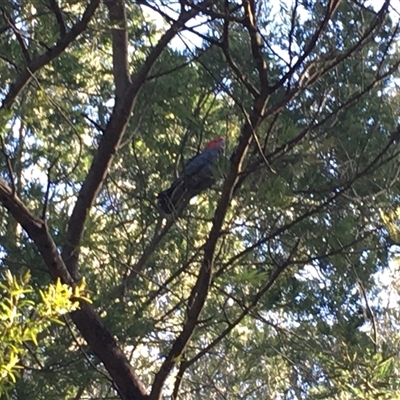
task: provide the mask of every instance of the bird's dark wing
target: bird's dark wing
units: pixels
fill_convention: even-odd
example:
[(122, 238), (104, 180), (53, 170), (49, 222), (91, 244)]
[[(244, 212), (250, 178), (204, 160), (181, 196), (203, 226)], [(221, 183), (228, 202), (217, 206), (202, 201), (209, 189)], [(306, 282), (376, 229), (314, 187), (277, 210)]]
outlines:
[(181, 174), (183, 176), (190, 178), (196, 178), (196, 180), (201, 179), (212, 172), (211, 168), (219, 154), (218, 149), (209, 149), (211, 150), (206, 150), (199, 154), (195, 156), (187, 162)]
[(162, 192), (158, 195), (158, 205), (165, 213), (170, 213), (177, 209), (183, 200), (188, 200), (211, 186), (214, 181), (213, 172), (213, 167), (217, 158), (220, 153), (218, 149), (209, 149), (191, 158), (186, 164), (178, 178), (173, 182), (169, 189)]

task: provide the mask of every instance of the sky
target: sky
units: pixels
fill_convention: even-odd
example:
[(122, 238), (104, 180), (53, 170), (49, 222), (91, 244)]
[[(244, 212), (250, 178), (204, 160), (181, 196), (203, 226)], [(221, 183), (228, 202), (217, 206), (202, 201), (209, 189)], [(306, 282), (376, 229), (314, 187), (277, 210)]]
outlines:
[[(171, 46), (179, 50), (184, 50), (188, 47), (193, 48), (202, 45), (202, 38), (191, 32), (186, 31), (176, 36), (171, 42)], [(389, 6), (391, 18), (395, 21), (399, 20), (400, 16), (400, 0), (390, 0), (390, 6)], [(186, 25), (190, 27), (199, 26), (197, 30), (202, 33), (206, 33), (207, 28), (206, 25), (201, 25), (207, 20), (204, 18), (198, 17)], [(143, 9), (148, 13), (151, 19), (160, 24), (160, 26), (164, 26), (164, 19), (157, 13), (144, 7)], [(371, 0), (366, 2), (365, 1), (365, 6), (371, 6), (376, 10), (381, 8), (385, 0)], [(279, 9), (280, 1), (271, 1), (272, 7), (271, 13), (279, 19)], [(161, 10), (176, 19), (177, 15), (172, 12), (170, 8), (165, 7)], [(295, 0), (284, 0), (282, 1), (288, 5), (293, 4)]]

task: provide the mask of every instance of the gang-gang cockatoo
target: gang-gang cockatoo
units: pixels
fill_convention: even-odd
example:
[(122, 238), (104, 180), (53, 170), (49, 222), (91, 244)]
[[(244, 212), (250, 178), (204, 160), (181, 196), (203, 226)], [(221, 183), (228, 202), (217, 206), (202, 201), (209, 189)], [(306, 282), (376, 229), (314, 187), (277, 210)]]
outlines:
[(225, 145), (225, 139), (218, 137), (210, 141), (202, 152), (196, 155), (187, 162), (179, 176), (168, 189), (158, 194), (158, 206), (165, 213), (169, 214), (178, 209), (183, 204), (206, 189), (210, 188), (215, 181), (215, 168), (218, 158), (223, 152)]

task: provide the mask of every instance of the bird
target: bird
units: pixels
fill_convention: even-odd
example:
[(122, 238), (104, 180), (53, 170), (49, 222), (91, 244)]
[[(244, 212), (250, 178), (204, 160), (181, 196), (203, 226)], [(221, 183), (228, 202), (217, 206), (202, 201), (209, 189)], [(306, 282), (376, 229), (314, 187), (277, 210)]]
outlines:
[(225, 139), (221, 137), (217, 137), (207, 143), (203, 151), (197, 154), (188, 161), (179, 175), (167, 190), (162, 191), (158, 195), (158, 206), (165, 214), (170, 214), (179, 208), (193, 197), (211, 187), (215, 180), (215, 175), (214, 170), (217, 162), (224, 150), (225, 146)]

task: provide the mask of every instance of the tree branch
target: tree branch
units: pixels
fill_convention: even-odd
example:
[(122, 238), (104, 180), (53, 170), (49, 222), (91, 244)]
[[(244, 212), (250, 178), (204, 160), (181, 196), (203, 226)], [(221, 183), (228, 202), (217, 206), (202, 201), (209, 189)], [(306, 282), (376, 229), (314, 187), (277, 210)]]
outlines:
[(236, 185), (238, 181), (238, 176), (241, 171), (243, 161), (251, 144), (253, 137), (252, 133), (263, 119), (267, 98), (265, 91), (254, 102), (253, 111), (250, 119), (250, 123), (245, 123), (242, 130), (236, 150), (231, 157), (230, 169), (224, 183), (221, 196), (214, 215), (212, 227), (204, 247), (204, 255), (202, 265), (196, 283), (191, 291), (187, 316), (187, 320), (155, 378), (150, 396), (151, 400), (156, 400), (160, 398), (162, 388), (166, 379), (185, 349), (198, 322), (198, 318), (204, 306), (211, 282), (214, 254), (217, 242), (220, 236), (221, 229)]
[(1, 177), (0, 180), (0, 201), (3, 205), (10, 213), (14, 218), (24, 229), (35, 243), (46, 264), (49, 268), (49, 272), (53, 279), (61, 278), (64, 283), (71, 284), (73, 283), (72, 279), (61, 258), (54, 243), (47, 230), (47, 227), (44, 221), (34, 216), (25, 206), (19, 198), (15, 195), (11, 189)]
[(322, 33), (327, 27), (329, 22), (333, 16), (336, 10), (340, 3), (340, 0), (330, 0), (324, 18), (311, 38), (309, 44), (305, 48), (302, 55), (298, 59), (292, 68), (277, 82), (270, 88), (271, 92), (276, 90), (283, 85), (286, 81), (292, 77), (304, 61), (311, 53), (315, 47)]
[(262, 48), (263, 46), (261, 37), (257, 27), (255, 5), (255, 0), (243, 0), (243, 5), (245, 12), (245, 20), (243, 24), (248, 30), (251, 42), (251, 48), (253, 59), (257, 68), (260, 82), (260, 91), (264, 90), (268, 85), (267, 66), (263, 56)]
[[(199, 11), (193, 9), (182, 14), (160, 39), (147, 58), (140, 69), (134, 76), (131, 83), (125, 90), (123, 98), (117, 98), (112, 115), (108, 124), (100, 141), (98, 150), (94, 158), (87, 176), (79, 193), (78, 198), (70, 218), (63, 248), (62, 255), (67, 267), (74, 279), (78, 279), (79, 277), (77, 266), (79, 255), (79, 246), (83, 233), (85, 223), (90, 209), (101, 188), (109, 167), (118, 148), (122, 137), (124, 133), (138, 94), (144, 83), (155, 62), (174, 36), (184, 27), (185, 23), (195, 16)], [(206, 0), (202, 4), (206, 7), (212, 0)]]
[(48, 51), (32, 59), (25, 68), (19, 75), (11, 87), (2, 104), (0, 109), (9, 109), (21, 91), (31, 80), (33, 76), (37, 71), (57, 57), (84, 31), (85, 31), (98, 6), (99, 6), (100, 0), (91, 0), (83, 15), (81, 20), (74, 25), (69, 32), (59, 39), (55, 46), (51, 47)]
[(27, 48), (23, 38), (22, 37), (20, 32), (16, 27), (11, 17), (4, 8), (3, 10), (2, 8), (3, 17), (5, 21), (6, 21), (13, 31), (21, 48), (22, 53), (25, 60), (28, 64), (31, 60), (30, 55)]
[[(255, 99), (259, 94), (257, 90), (248, 79), (244, 73), (240, 69), (232, 58), (230, 53), (229, 38), (229, 19), (225, 19), (223, 29), (222, 42), (220, 46), (222, 50), (229, 65), (239, 81), (246, 87), (249, 92)], [(229, 9), (227, 2), (225, 2), (225, 7), (227, 14)]]
[[(264, 85), (261, 89), (261, 94), (255, 99), (250, 120), (245, 123), (240, 137), (238, 146), (231, 159), (231, 164), (214, 217), (213, 225), (205, 245), (204, 258), (197, 281), (191, 292), (189, 308), (186, 322), (181, 332), (176, 339), (160, 370), (156, 375), (150, 397), (153, 400), (157, 400), (160, 395), (163, 383), (176, 363), (180, 358), (198, 322), (198, 318), (203, 307), (209, 290), (212, 274), (213, 261), (214, 253), (228, 206), (234, 190), (239, 180), (238, 176), (241, 171), (241, 165), (253, 138), (256, 128), (266, 115), (271, 115), (275, 113), (302, 89), (298, 86), (285, 95), (280, 104), (274, 105), (265, 113), (266, 102), (271, 89)], [(324, 30), (338, 5), (337, 0), (332, 0), (323, 21), (315, 33), (310, 43), (305, 49), (301, 58), (303, 61), (315, 46), (320, 34)], [(252, 53), (259, 71), (260, 83), (265, 82), (266, 76), (266, 69), (265, 64), (260, 64), (261, 51), (258, 46), (258, 51)], [(353, 182), (349, 182), (338, 188), (338, 192), (329, 199), (330, 202), (349, 188)], [(247, 12), (250, 23), (253, 13), (251, 4), (247, 2)], [(260, 294), (265, 293), (276, 278), (275, 276)], [(249, 36), (254, 35), (255, 24), (249, 31)], [(253, 304), (242, 317), (248, 313)], [(256, 41), (253, 36), (253, 46)], [(302, 217), (306, 218), (307, 213)], [(297, 64), (296, 69), (301, 64)], [(255, 300), (254, 305), (259, 300)]]
[[(146, 391), (123, 352), (118, 346), (113, 336), (104, 325), (90, 304), (80, 301), (80, 309), (71, 314), (72, 319), (85, 339), (96, 355), (103, 363), (110, 374), (124, 400), (144, 400)], [(68, 271), (47, 228), (45, 221), (34, 216), (25, 206), (18, 197), (13, 194), (11, 189), (4, 180), (0, 178), (0, 201), (13, 217), (23, 228), (35, 244), (44, 261), (53, 280), (60, 278), (63, 283), (73, 285), (74, 281)]]
[(131, 82), (129, 71), (128, 54), (128, 37), (126, 27), (127, 26), (126, 17), (125, 0), (107, 0), (105, 3), (109, 11), (109, 16), (112, 27), (112, 45), (114, 82), (116, 87), (116, 98), (121, 98), (126, 88)]
[(66, 29), (62, 13), (57, 1), (58, 0), (49, 0), (50, 8), (53, 12), (57, 21), (59, 27), (59, 31), (60, 37), (63, 37), (66, 33)]

